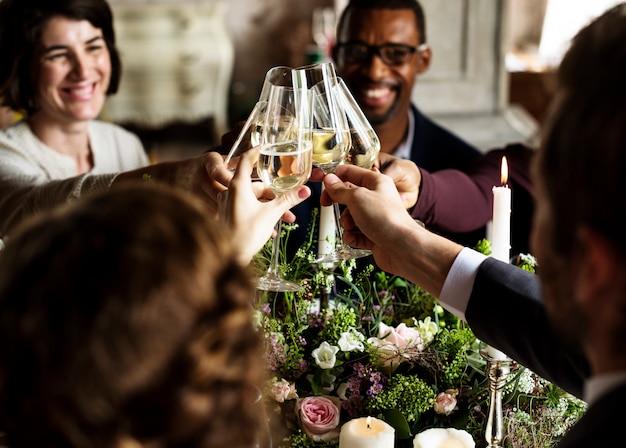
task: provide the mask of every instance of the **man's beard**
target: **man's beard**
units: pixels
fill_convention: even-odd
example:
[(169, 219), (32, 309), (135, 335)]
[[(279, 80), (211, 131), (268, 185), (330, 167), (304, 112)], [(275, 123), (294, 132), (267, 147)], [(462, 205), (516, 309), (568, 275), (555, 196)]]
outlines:
[(398, 102), (399, 101), (395, 100), (386, 112), (382, 114), (372, 115), (367, 115), (366, 117), (372, 126), (375, 127), (379, 125), (382, 125), (389, 121), (393, 115), (394, 115), (398, 108)]

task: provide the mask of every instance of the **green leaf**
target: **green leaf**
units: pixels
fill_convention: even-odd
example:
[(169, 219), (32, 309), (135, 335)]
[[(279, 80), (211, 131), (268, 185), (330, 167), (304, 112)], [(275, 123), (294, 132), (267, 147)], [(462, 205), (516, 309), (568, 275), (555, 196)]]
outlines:
[(395, 435), (396, 439), (407, 439), (413, 436), (410, 429), (408, 423), (402, 413), (395, 409), (388, 409), (383, 414), (383, 420), (393, 427), (395, 430)]

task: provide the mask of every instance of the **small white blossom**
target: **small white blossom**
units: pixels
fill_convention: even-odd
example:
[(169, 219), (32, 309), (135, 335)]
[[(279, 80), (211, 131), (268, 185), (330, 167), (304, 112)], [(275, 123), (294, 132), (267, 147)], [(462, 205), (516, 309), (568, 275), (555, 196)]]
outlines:
[(417, 329), (425, 345), (429, 345), (434, 339), (439, 330), (438, 326), (435, 322), (431, 320), (430, 315), (422, 321), (417, 321)]
[(348, 352), (355, 351), (364, 352), (364, 346), (365, 336), (354, 328), (350, 328), (347, 332), (343, 332), (340, 337), (338, 344), (340, 348), (343, 352)]
[(316, 361), (317, 365), (323, 369), (329, 369), (335, 366), (336, 360), (336, 355), (340, 348), (330, 345), (325, 341), (320, 344), (320, 346), (312, 351), (312, 355)]

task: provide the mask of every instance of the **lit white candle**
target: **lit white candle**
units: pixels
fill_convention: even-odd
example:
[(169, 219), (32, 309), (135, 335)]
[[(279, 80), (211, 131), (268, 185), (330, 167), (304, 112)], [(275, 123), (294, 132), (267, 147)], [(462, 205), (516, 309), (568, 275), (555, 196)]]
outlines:
[(511, 191), (508, 186), (508, 167), (506, 157), (503, 156), (501, 170), (501, 186), (492, 188), (494, 197), (493, 204), (492, 234), (491, 238), (492, 252), (492, 256), (497, 259), (508, 263), (510, 258), (510, 225), (511, 203)]
[[(506, 157), (503, 155), (501, 169), (501, 186), (493, 188), (494, 201), (493, 202), (493, 216), (491, 233), (492, 257), (504, 262), (509, 263), (510, 259), (510, 225), (511, 203), (511, 191), (508, 186), (508, 167)], [(487, 346), (487, 352), (490, 357), (496, 360), (503, 360), (507, 358), (505, 354), (491, 346)]]
[(334, 212), (334, 207), (332, 206), (320, 206), (319, 236), (318, 243), (318, 257), (333, 253), (334, 251), (336, 239), (336, 228)]
[(354, 419), (344, 424), (341, 429), (339, 441), (339, 448), (394, 448), (395, 430), (390, 425), (381, 420), (369, 416), (362, 418)]

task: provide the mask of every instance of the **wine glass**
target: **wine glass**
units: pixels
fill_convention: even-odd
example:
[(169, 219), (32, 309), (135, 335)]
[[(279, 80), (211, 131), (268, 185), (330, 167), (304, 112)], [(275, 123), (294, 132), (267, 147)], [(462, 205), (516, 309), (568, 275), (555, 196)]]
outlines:
[(349, 148), (350, 140), (348, 125), (345, 114), (340, 111), (337, 101), (333, 94), (333, 87), (338, 82), (332, 62), (304, 66), (294, 69), (294, 82), (303, 87), (307, 87), (312, 91), (313, 113), (313, 122), (312, 126), (313, 136), (313, 163), (325, 173), (333, 172), (338, 165), (343, 161)]
[[(380, 151), (380, 141), (377, 135), (343, 80), (339, 77), (335, 95), (338, 101), (340, 109), (346, 114), (350, 135), (350, 146), (344, 162), (366, 168), (371, 169)], [(325, 254), (316, 261), (322, 263), (328, 263), (351, 258), (358, 258), (370, 255), (371, 251), (364, 249), (358, 249), (352, 248), (343, 243), (342, 229), (339, 224), (339, 211), (338, 204), (333, 203), (333, 208), (337, 223), (333, 226), (336, 234), (337, 247), (329, 254), (325, 253), (325, 248), (328, 244), (320, 245), (321, 250), (317, 251)], [(327, 222), (321, 212), (320, 227), (320, 235), (322, 231), (322, 225)]]
[[(349, 119), (346, 112), (347, 108), (340, 99), (339, 81), (335, 73), (332, 63), (322, 63), (294, 69), (297, 80), (306, 80), (311, 86), (313, 101), (313, 163), (325, 173), (335, 172), (336, 167), (347, 159), (351, 144)], [(333, 201), (333, 208), (335, 224), (335, 240), (330, 253), (324, 254), (314, 261), (321, 264), (331, 264), (346, 260), (371, 255), (370, 251), (352, 248), (343, 243), (339, 219), (340, 215), (339, 204)]]
[[(262, 181), (278, 196), (307, 182), (311, 173), (312, 165), (311, 103), (307, 90), (296, 87), (272, 86), (268, 88), (267, 103), (260, 127), (259, 158), (257, 162), (257, 172)], [(301, 285), (282, 279), (278, 270), (278, 256), (282, 221), (280, 219), (275, 226), (276, 235), (273, 241), (270, 264), (266, 273), (258, 280), (257, 285), (259, 289), (271, 291), (297, 291)]]
[(267, 71), (259, 98), (245, 122), (230, 150), (225, 160), (225, 162), (230, 170), (234, 171), (236, 164), (236, 159), (242, 154), (252, 148), (260, 145), (259, 130), (265, 115), (269, 95), (272, 87), (292, 87), (292, 68), (285, 66), (276, 66)]
[(351, 145), (346, 158), (346, 162), (355, 165), (368, 169), (371, 169), (380, 152), (380, 141), (376, 133), (345, 83), (343, 79), (339, 78), (337, 86), (337, 97), (339, 101), (340, 107), (346, 114), (349, 126), (351, 139)]

